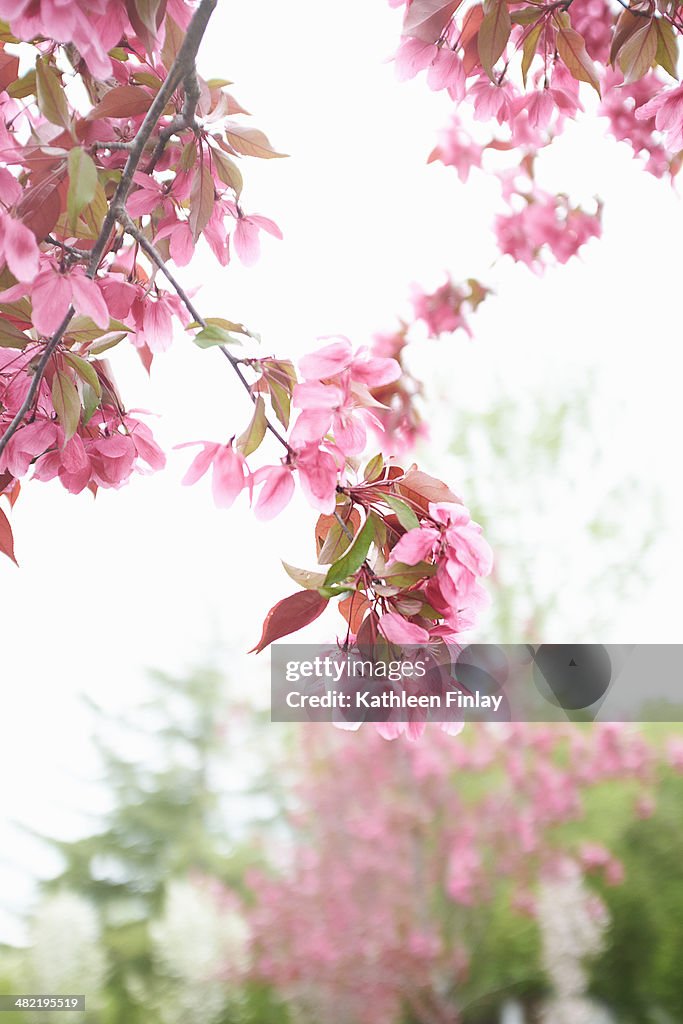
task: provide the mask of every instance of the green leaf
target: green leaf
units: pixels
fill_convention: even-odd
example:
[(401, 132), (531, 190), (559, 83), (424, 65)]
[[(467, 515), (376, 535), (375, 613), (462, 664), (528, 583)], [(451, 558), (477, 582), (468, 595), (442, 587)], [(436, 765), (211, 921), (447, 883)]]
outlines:
[(126, 333), (119, 332), (107, 333), (103, 335), (88, 348), (91, 355), (100, 355), (117, 345), (126, 338)]
[(318, 589), (324, 586), (326, 578), (326, 574), (324, 573), (301, 569), (293, 566), (283, 561), (282, 564), (288, 575), (297, 583), (305, 589)]
[(207, 321), (207, 326), (200, 331), (193, 339), (194, 343), (200, 348), (205, 349), (216, 346), (242, 344), (242, 340), (223, 328), (217, 324), (212, 324)]
[(401, 499), (391, 494), (387, 494), (383, 496), (386, 502), (396, 514), (400, 524), (407, 530), (410, 530), (419, 527), (419, 521), (413, 510)]
[(79, 425), (81, 410), (81, 404), (77, 389), (72, 378), (62, 371), (58, 371), (53, 378), (52, 391), (52, 400), (55, 411), (63, 428), (65, 437), (65, 443), (74, 435)]
[(96, 166), (90, 156), (80, 147), (75, 147), (70, 151), (68, 159), (69, 184), (67, 198), (67, 210), (69, 227), (71, 231), (75, 231), (77, 219), (82, 210), (94, 200), (98, 181)]
[(656, 20), (657, 34), (658, 34), (656, 56), (656, 63), (660, 66), (670, 75), (675, 79), (677, 75), (678, 51), (678, 38), (671, 24), (661, 18)]
[(436, 571), (436, 566), (430, 564), (426, 562), (420, 562), (413, 566), (398, 562), (395, 562), (383, 571), (383, 577), (387, 585), (403, 588), (403, 587), (410, 586), (419, 580), (427, 577), (431, 577)]
[(82, 421), (85, 426), (89, 422), (97, 408), (99, 407), (101, 399), (91, 386), (84, 383), (83, 390), (83, 410)]
[(242, 435), (237, 439), (236, 446), (243, 456), (248, 456), (258, 449), (265, 435), (268, 423), (265, 411), (265, 403), (262, 396), (259, 395), (256, 401), (253, 415), (249, 425)]
[(528, 33), (525, 39), (523, 47), (522, 74), (524, 86), (526, 87), (527, 75), (534, 56), (536, 52), (537, 45), (544, 23), (538, 25)]
[(491, 80), (495, 81), (493, 68), (505, 50), (512, 29), (510, 15), (506, 0), (494, 0), (489, 6), (480, 27), (478, 35), (478, 51), (482, 66)]
[(363, 477), (366, 482), (372, 482), (378, 479), (381, 475), (384, 468), (384, 459), (382, 454), (379, 453), (369, 460), (365, 467)]
[[(100, 339), (104, 333), (102, 328), (97, 326), (91, 319), (85, 316), (75, 316), (68, 327), (66, 334), (66, 338), (80, 344)], [(111, 319), (106, 332), (117, 332), (128, 333), (131, 329), (121, 322), (115, 319)]]
[(358, 571), (365, 560), (374, 536), (374, 516), (370, 514), (353, 542), (341, 557), (331, 565), (325, 578), (325, 586), (331, 586), (335, 584), (344, 582)]
[(37, 97), (38, 106), (41, 112), (51, 123), (65, 128), (69, 128), (69, 114), (66, 96), (59, 74), (45, 59), (38, 57), (36, 63), (36, 75)]
[(16, 349), (23, 349), (31, 340), (18, 328), (9, 321), (0, 317), (0, 347)]
[(216, 149), (212, 148), (211, 152), (211, 156), (217, 173), (222, 182), (234, 190), (238, 199), (243, 187), (243, 177), (238, 166), (228, 155), (221, 152)]
[(94, 390), (99, 400), (101, 397), (101, 384), (94, 366), (88, 361), (80, 356), (70, 352), (65, 354), (65, 359), (72, 367), (76, 372), (82, 381), (90, 386)]

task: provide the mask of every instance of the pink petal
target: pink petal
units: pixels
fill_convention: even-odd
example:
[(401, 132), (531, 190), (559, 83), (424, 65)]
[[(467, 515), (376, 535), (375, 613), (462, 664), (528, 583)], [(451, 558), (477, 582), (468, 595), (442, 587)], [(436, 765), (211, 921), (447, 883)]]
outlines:
[(194, 254), (195, 246), (189, 223), (185, 222), (180, 222), (170, 236), (170, 253), (171, 257), (178, 267), (183, 267), (189, 264)]
[(299, 455), (297, 462), (302, 489), (308, 501), (313, 507), (326, 514), (333, 514), (336, 500), (337, 470), (335, 461), (329, 453), (320, 451), (312, 446)]
[(145, 304), (143, 314), (143, 329), (144, 339), (152, 352), (163, 352), (168, 350), (172, 341), (172, 319), (170, 310), (164, 302), (160, 300), (153, 302), (148, 300)]
[(50, 335), (54, 333), (62, 322), (71, 303), (71, 286), (67, 277), (49, 268), (37, 277), (32, 290), (33, 316), (33, 322), (38, 331), (44, 335)]
[(432, 551), (435, 543), (440, 535), (436, 529), (425, 527), (410, 529), (398, 542), (392, 550), (390, 562), (399, 562), (409, 565), (415, 565), (426, 558)]
[(262, 230), (264, 230), (278, 239), (282, 239), (283, 237), (281, 230), (275, 222), (268, 218), (260, 215), (250, 215), (247, 219), (256, 225)]
[[(213, 460), (221, 446), (217, 443), (212, 443), (204, 442), (201, 450), (190, 465), (181, 483), (186, 486), (196, 483), (208, 470)], [(180, 445), (177, 447), (186, 447), (189, 445)]]
[(295, 489), (293, 475), (289, 467), (269, 467), (270, 471), (265, 483), (261, 490), (254, 510), (256, 518), (262, 521), (270, 520), (278, 514), (289, 504)]
[(219, 450), (213, 461), (213, 470), (212, 487), (215, 504), (220, 508), (230, 508), (242, 490), (245, 482), (243, 458), (231, 447), (219, 446)]
[(252, 266), (258, 261), (260, 254), (259, 230), (257, 226), (253, 224), (250, 218), (244, 217), (237, 220), (233, 236), (233, 241), (235, 250), (242, 263), (246, 266)]
[(110, 319), (109, 312), (103, 295), (98, 284), (84, 275), (72, 274), (70, 278), (74, 305), (77, 310), (84, 315), (90, 317), (97, 326), (104, 329), (108, 327)]
[(351, 364), (351, 375), (353, 379), (374, 388), (383, 386), (397, 380), (401, 375), (401, 367), (397, 360), (390, 358), (375, 357), (367, 358), (360, 358), (356, 357)]
[(319, 380), (331, 377), (347, 368), (352, 360), (352, 347), (350, 341), (345, 338), (341, 338), (302, 358), (299, 363), (302, 375), (307, 380)]
[(39, 252), (35, 237), (31, 231), (22, 223), (9, 216), (3, 218), (5, 260), (13, 275), (20, 281), (26, 282), (31, 281), (35, 278), (39, 270)]
[(383, 634), (391, 643), (402, 644), (423, 644), (429, 641), (429, 633), (421, 627), (408, 621), (397, 612), (389, 612), (381, 616), (379, 622), (379, 628)]

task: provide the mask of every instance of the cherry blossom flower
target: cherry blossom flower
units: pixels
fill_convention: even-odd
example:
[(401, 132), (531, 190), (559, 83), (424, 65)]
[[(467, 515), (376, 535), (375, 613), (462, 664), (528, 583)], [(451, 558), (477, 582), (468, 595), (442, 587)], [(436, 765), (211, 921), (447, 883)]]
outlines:
[(24, 224), (12, 217), (4, 211), (0, 210), (0, 270), (6, 264), (16, 279), (21, 282), (29, 282), (34, 279), (38, 272), (39, 264), (39, 251), (34, 235)]
[(182, 485), (191, 485), (198, 481), (211, 467), (212, 471), (212, 489), (215, 504), (218, 508), (229, 509), (248, 482), (248, 470), (245, 459), (233, 446), (232, 442), (226, 445), (210, 442), (190, 442), (176, 446), (182, 448), (198, 444), (202, 448), (191, 464), (182, 480)]

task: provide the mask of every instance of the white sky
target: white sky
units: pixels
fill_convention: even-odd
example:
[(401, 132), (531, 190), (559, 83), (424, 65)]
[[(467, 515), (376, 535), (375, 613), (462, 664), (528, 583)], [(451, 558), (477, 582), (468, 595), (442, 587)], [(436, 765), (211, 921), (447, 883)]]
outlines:
[[(564, 381), (581, 381), (588, 365), (598, 368), (604, 386), (600, 443), (609, 446), (615, 468), (660, 488), (671, 527), (661, 538), (658, 575), (638, 607), (614, 608), (611, 641), (674, 642), (679, 640), (681, 406), (680, 259), (677, 246), (683, 210), (672, 188), (643, 174), (624, 146), (604, 141), (597, 125), (573, 129), (545, 160), (544, 182), (587, 202), (597, 193), (606, 200), (603, 240), (590, 245), (582, 259), (540, 278), (506, 260), (491, 268), (495, 253), (489, 227), (498, 190), (479, 175), (461, 188), (453, 170), (425, 163), (451, 105), (420, 81), (398, 85), (386, 60), (395, 45), (401, 16), (379, 0), (347, 0), (343, 7), (311, 0), (286, 5), (277, 0), (221, 0), (200, 58), (204, 74), (233, 79), (232, 91), (289, 160), (244, 161), (244, 210), (272, 216), (284, 230), (284, 243), (265, 237), (261, 263), (246, 272), (236, 263), (223, 270), (203, 251), (182, 278), (203, 287), (197, 301), (204, 313), (243, 321), (262, 333), (264, 353), (302, 354), (323, 334), (346, 333), (360, 344), (404, 314), (411, 281), (435, 286), (444, 270), (494, 283), (498, 294), (476, 314), (474, 343), (462, 337), (424, 346), (424, 372), (442, 394), (450, 381), (453, 405), (439, 409), (440, 432), (453, 433), (460, 404), (487, 405), (501, 380), (523, 401), (538, 384), (561, 395)], [(100, 800), (86, 717), (77, 700), (82, 691), (114, 708), (133, 704), (147, 665), (178, 671), (213, 657), (247, 688), (267, 693), (267, 656), (247, 657), (268, 607), (291, 590), (278, 558), (310, 566), (313, 512), (299, 502), (272, 525), (257, 525), (242, 502), (230, 513), (214, 510), (207, 485), (181, 490), (178, 482), (192, 453), (175, 452), (165, 473), (135, 481), (122, 492), (72, 497), (55, 485), (27, 485), (13, 517), (19, 569), (0, 561), (0, 634), (4, 690), (0, 766), (2, 817), (0, 835), (0, 940), (19, 935), (11, 912), (24, 906), (30, 894), (30, 872), (51, 869), (11, 823), (17, 821), (53, 834), (73, 835)], [(163, 413), (154, 429), (166, 449), (184, 440), (227, 438), (247, 423), (249, 403), (218, 353), (201, 352), (180, 336), (170, 355), (158, 359), (149, 383), (131, 351), (115, 350), (112, 361), (128, 404)], [(571, 563), (572, 518), (560, 507), (546, 528)], [(437, 444), (427, 457), (433, 471), (440, 467)], [(519, 508), (519, 531), (525, 532), (524, 507)]]

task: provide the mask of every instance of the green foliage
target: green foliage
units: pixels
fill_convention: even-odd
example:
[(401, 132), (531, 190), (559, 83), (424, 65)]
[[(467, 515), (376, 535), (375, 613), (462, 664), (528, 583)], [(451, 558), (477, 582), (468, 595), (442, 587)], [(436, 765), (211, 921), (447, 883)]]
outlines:
[(593, 967), (592, 992), (613, 1007), (623, 1024), (658, 1024), (683, 1021), (683, 827), (683, 777), (671, 773), (664, 780), (660, 789), (657, 809), (652, 817), (631, 822), (623, 829), (616, 851), (625, 866), (626, 876), (624, 884), (615, 888), (604, 887), (601, 893), (611, 917), (607, 948)]

